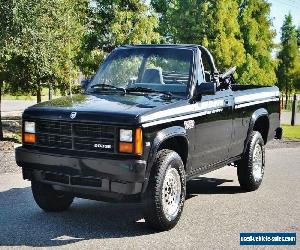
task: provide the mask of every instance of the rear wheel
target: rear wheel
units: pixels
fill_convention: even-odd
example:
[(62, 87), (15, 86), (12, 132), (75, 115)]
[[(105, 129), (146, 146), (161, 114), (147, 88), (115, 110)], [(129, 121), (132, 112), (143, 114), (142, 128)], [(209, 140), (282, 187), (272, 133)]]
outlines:
[(175, 151), (164, 149), (158, 152), (154, 165), (153, 165), (148, 187), (145, 196), (145, 206), (144, 211), (145, 221), (152, 227), (160, 231), (169, 230), (175, 226), (180, 218), (184, 204), (186, 192), (186, 183), (184, 167), (183, 163), (180, 157)]
[(64, 192), (54, 190), (52, 186), (47, 184), (36, 181), (32, 181), (31, 184), (33, 196), (35, 200), (39, 207), (46, 211), (52, 212), (56, 212), (63, 211), (69, 208), (72, 203), (74, 198), (72, 195), (64, 193)]
[(246, 151), (243, 157), (237, 164), (237, 170), (238, 178), (240, 185), (244, 190), (249, 191), (253, 191), (259, 188), (262, 182), (264, 174), (265, 164), (265, 154), (264, 141), (260, 133), (254, 130), (251, 135), (247, 146)]

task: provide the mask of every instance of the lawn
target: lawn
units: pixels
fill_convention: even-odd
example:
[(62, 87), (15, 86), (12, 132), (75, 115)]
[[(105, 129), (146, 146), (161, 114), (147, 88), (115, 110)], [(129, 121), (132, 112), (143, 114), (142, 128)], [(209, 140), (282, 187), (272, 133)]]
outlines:
[(283, 138), (288, 139), (300, 139), (300, 125), (293, 126), (287, 125), (282, 125), (283, 131)]

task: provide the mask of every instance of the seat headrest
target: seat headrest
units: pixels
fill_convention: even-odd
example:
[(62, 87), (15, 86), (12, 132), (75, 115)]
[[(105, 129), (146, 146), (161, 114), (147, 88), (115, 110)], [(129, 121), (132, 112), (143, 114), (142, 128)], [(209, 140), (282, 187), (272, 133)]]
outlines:
[(142, 77), (142, 83), (151, 83), (164, 84), (163, 79), (162, 73), (162, 69), (160, 68), (148, 68), (150, 69), (146, 69)]

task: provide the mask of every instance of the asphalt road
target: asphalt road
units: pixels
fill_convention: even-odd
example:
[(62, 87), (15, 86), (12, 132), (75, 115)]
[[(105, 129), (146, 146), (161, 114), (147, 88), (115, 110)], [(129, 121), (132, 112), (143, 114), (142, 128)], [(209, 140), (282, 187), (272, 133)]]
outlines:
[(28, 107), (33, 105), (36, 104), (36, 101), (18, 100), (2, 100), (1, 106), (2, 116), (5, 117), (17, 116), (21, 116), (22, 112)]
[[(300, 147), (293, 147), (293, 143), (285, 148), (275, 148), (267, 150), (267, 166), (264, 181), (260, 189), (254, 192), (246, 193), (242, 192), (238, 185), (235, 168), (231, 167), (226, 167), (199, 178), (188, 184), (189, 197), (186, 201), (182, 217), (176, 228), (167, 232), (157, 233), (148, 229), (142, 219), (141, 206), (134, 204), (114, 204), (76, 199), (70, 210), (60, 213), (46, 213), (40, 210), (34, 202), (28, 182), (22, 180), (20, 173), (10, 173), (0, 175), (0, 248), (14, 247), (24, 249), (31, 247), (42, 247), (62, 249), (186, 249), (240, 249), (239, 242), (239, 232), (271, 232), (275, 231), (284, 232), (296, 232), (299, 236), (300, 222)], [(299, 237), (297, 244), (299, 250)], [(269, 249), (277, 249), (275, 246)], [(291, 248), (296, 250), (297, 246)]]

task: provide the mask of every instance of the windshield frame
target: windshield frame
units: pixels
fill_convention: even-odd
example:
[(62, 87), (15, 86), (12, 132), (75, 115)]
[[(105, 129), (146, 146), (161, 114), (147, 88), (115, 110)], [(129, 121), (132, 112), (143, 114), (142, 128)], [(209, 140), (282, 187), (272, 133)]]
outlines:
[[(156, 45), (156, 46), (147, 45), (149, 46), (124, 46), (114, 49), (106, 58), (102, 64), (98, 69), (95, 75), (92, 80), (91, 80), (87, 86), (86, 91), (88, 93), (94, 93), (96, 92), (92, 90), (92, 86), (98, 84), (95, 82), (106, 69), (107, 67), (115, 57), (115, 55), (118, 51), (123, 50), (145, 50), (143, 51), (149, 50), (149, 52), (144, 54), (149, 54), (150, 56), (155, 53), (151, 53), (152, 51), (159, 50), (187, 50), (191, 52), (192, 54), (190, 62), (189, 74), (189, 78), (187, 82), (186, 87), (185, 93), (175, 92), (171, 92), (174, 96), (188, 99), (191, 95), (191, 87), (194, 83), (195, 79), (195, 59), (197, 52), (197, 48), (193, 47), (168, 46), (168, 47)], [(139, 69), (139, 71), (141, 67), (145, 67), (145, 62), (143, 61), (147, 60), (147, 57), (144, 57)], [(153, 90), (155, 90), (154, 87)]]

